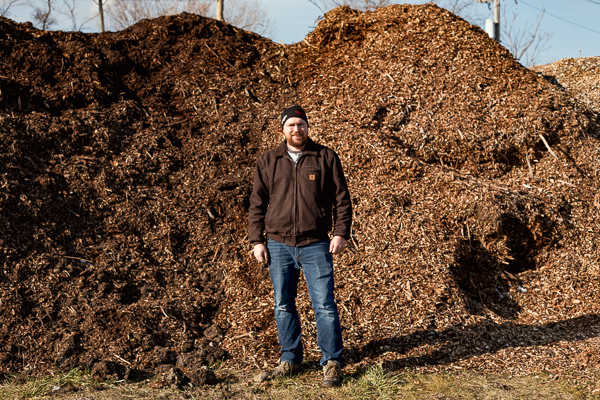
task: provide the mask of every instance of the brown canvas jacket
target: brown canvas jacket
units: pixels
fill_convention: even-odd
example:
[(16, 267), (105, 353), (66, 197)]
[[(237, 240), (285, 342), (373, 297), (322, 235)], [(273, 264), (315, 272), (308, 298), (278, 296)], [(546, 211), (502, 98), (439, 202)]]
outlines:
[(285, 141), (275, 148), (265, 153), (258, 158), (255, 171), (253, 190), (250, 197), (249, 218), (249, 239), (250, 243), (265, 242), (265, 236), (289, 245), (300, 246), (321, 240), (329, 240), (328, 233), (333, 230), (333, 236), (350, 237), (352, 217), (352, 210), (350, 196), (339, 158), (334, 151), (309, 139), (296, 166), (288, 153)]

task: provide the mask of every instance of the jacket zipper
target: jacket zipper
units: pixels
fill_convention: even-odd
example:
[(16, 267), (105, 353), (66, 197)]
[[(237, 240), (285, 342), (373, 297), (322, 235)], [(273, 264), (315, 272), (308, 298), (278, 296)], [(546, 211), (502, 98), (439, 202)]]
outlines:
[(298, 235), (297, 230), (297, 222), (298, 214), (297, 216), (298, 210), (297, 204), (298, 186), (298, 172), (297, 163), (294, 163), (294, 171), (295, 175), (294, 180), (295, 183), (294, 188), (294, 223), (293, 225), (294, 243), (295, 248), (297, 245), (297, 239)]
[(296, 247), (298, 243), (297, 241), (298, 237), (297, 227), (298, 211), (297, 201), (298, 191), (298, 165), (305, 154), (301, 154), (297, 161), (295, 163), (288, 154), (288, 157), (294, 166), (294, 188), (293, 209), (294, 219), (293, 224), (294, 246)]

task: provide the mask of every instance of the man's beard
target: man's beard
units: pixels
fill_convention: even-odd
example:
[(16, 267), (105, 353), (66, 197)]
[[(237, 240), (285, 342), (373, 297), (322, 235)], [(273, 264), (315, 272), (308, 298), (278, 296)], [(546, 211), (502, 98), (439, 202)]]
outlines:
[(298, 140), (293, 137), (290, 137), (287, 141), (288, 145), (297, 148), (301, 148), (305, 145), (307, 141), (307, 137), (303, 135), (302, 139)]

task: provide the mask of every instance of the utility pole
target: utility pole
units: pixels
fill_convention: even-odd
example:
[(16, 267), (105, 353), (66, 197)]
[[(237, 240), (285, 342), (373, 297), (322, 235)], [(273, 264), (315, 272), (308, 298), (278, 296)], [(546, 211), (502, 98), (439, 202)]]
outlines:
[(105, 32), (104, 14), (103, 5), (103, 0), (98, 0), (99, 11), (100, 29), (101, 32)]
[(225, 20), (223, 18), (224, 0), (217, 0), (217, 4), (216, 19), (220, 21), (221, 21)]
[(486, 31), (490, 37), (492, 37), (495, 41), (500, 42), (500, 0), (477, 0), (477, 2), (482, 3), (489, 3), (493, 1), (494, 5), (494, 16), (493, 20), (488, 18), (485, 22)]

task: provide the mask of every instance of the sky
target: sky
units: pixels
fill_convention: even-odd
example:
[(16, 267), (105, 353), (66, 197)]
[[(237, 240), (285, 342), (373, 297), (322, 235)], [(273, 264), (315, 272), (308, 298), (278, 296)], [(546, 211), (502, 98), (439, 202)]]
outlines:
[[(536, 59), (529, 64), (545, 64), (566, 58), (600, 56), (600, 0), (500, 0), (505, 12), (501, 15), (502, 23), (512, 23), (510, 30), (517, 36), (521, 32), (531, 32), (544, 11), (538, 35), (549, 38), (542, 49), (536, 52)], [(270, 31), (265, 35), (273, 41), (289, 44), (301, 41), (314, 29), (323, 12), (308, 0), (256, 0), (270, 22)], [(493, 7), (487, 4), (475, 4), (470, 7), (468, 21), (485, 29), (485, 19), (493, 18)], [(31, 19), (31, 9), (23, 6), (12, 8), (8, 16), (17, 22), (24, 22)], [(76, 0), (81, 4), (87, 4), (88, 13), (95, 11), (97, 6), (90, 0)], [(86, 25), (85, 31), (98, 31), (94, 20)], [(500, 42), (506, 47), (510, 48), (507, 38), (503, 31)], [(396, 3), (421, 4), (428, 1), (396, 1)], [(68, 30), (72, 27), (64, 24), (54, 28)], [(451, 0), (445, 0), (446, 4), (451, 3)], [(520, 61), (526, 64), (525, 57)], [(443, 6), (444, 0), (439, 0)]]

